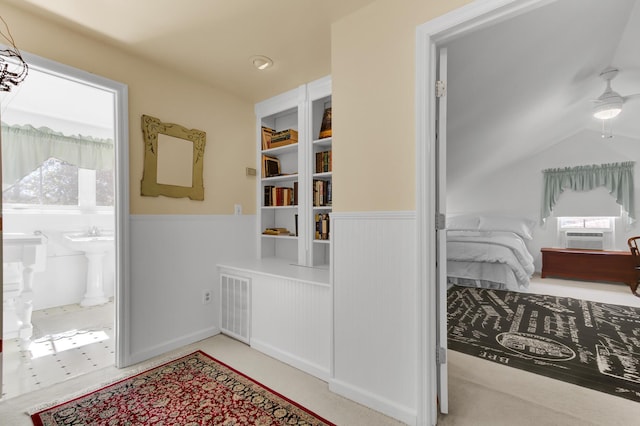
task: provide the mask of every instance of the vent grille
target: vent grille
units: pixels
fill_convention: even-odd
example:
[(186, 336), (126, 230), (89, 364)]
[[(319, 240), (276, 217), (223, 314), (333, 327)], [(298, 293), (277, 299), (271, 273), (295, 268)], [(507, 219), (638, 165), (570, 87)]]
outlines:
[(566, 232), (566, 248), (585, 249), (602, 250), (604, 247), (604, 232), (577, 232), (573, 231), (571, 232)]
[(225, 334), (236, 339), (249, 344), (250, 328), (250, 280), (246, 278), (229, 275), (225, 274), (221, 274), (221, 331)]

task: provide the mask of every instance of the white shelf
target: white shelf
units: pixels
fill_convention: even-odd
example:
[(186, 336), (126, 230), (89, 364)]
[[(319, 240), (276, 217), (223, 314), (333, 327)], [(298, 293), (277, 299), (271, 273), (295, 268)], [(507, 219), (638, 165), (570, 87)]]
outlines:
[(272, 238), (286, 240), (297, 240), (298, 238), (298, 236), (286, 235), (269, 235), (261, 234), (262, 238)]
[(291, 174), (275, 176), (262, 178), (262, 182), (266, 183), (273, 182), (294, 181), (298, 180), (298, 175), (296, 172), (295, 174)]
[(329, 268), (328, 265), (322, 265), (311, 267), (299, 265), (285, 259), (266, 257), (261, 259), (248, 259), (228, 261), (218, 265), (219, 268), (230, 269), (240, 272), (257, 273), (272, 276), (277, 278), (286, 277), (299, 282), (323, 286), (329, 286), (330, 282)]
[(313, 243), (324, 244), (330, 244), (330, 240), (320, 240), (314, 239)]
[(289, 205), (287, 206), (266, 206), (260, 207), (263, 209), (296, 209), (299, 207), (296, 205)]
[(329, 138), (318, 139), (313, 141), (313, 146), (316, 146), (322, 149), (330, 148), (332, 144), (332, 137), (327, 137)]
[(288, 153), (292, 153), (296, 151), (298, 148), (298, 143), (295, 143), (291, 144), (278, 147), (265, 150), (262, 150), (262, 154), (269, 155), (280, 155)]
[(332, 210), (332, 206), (330, 205), (326, 206), (313, 206), (313, 210), (316, 211), (316, 210), (321, 211), (330, 211)]
[(332, 172), (322, 172), (320, 173), (315, 173), (311, 176), (315, 179), (330, 179), (332, 176)]

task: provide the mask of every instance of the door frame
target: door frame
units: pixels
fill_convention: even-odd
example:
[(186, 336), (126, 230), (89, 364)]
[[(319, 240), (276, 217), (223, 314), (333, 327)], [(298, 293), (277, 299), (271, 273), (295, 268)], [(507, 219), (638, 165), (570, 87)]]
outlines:
[(48, 73), (53, 74), (110, 92), (114, 94), (114, 123), (115, 131), (114, 137), (115, 189), (116, 189), (114, 210), (115, 222), (115, 287), (114, 291), (115, 311), (115, 367), (121, 368), (131, 364), (130, 358), (130, 328), (128, 328), (130, 312), (129, 300), (130, 286), (130, 254), (129, 227), (130, 223), (129, 194), (129, 134), (128, 111), (128, 85), (30, 53), (22, 51), (22, 56), (31, 68), (41, 69)]
[(416, 67), (415, 73), (416, 111), (416, 183), (417, 281), (418, 342), (417, 425), (436, 425), (438, 416), (437, 397), (436, 330), (440, 323), (436, 315), (436, 260), (436, 234), (435, 230), (436, 204), (436, 155), (435, 142), (436, 108), (435, 95), (436, 73), (436, 56), (438, 46), (472, 31), (490, 26), (501, 21), (553, 2), (558, 0), (477, 0), (416, 27), (415, 47)]

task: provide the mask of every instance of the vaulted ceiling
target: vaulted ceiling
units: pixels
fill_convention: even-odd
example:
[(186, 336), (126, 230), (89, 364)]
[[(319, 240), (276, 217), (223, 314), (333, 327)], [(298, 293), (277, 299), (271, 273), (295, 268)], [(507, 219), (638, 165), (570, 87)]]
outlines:
[[(122, 0), (2, 0), (26, 11), (57, 22), (85, 36), (92, 37), (202, 82), (225, 89), (252, 102), (259, 101), (331, 73), (331, 23), (374, 1), (370, 0)], [(274, 60), (274, 67), (260, 72), (251, 64), (250, 56), (265, 55)]]
[[(605, 90), (605, 84), (598, 74), (609, 65), (619, 68), (620, 72), (612, 82), (612, 88), (623, 96), (640, 92), (640, 0), (557, 0), (528, 12), (466, 35), (448, 44), (448, 161), (449, 181), (453, 186), (460, 180), (478, 179), (505, 165), (539, 152), (560, 141), (583, 130), (601, 131), (601, 121), (592, 117), (593, 101)], [(624, 104), (621, 114), (612, 121), (614, 134), (640, 140), (640, 99), (633, 99)]]

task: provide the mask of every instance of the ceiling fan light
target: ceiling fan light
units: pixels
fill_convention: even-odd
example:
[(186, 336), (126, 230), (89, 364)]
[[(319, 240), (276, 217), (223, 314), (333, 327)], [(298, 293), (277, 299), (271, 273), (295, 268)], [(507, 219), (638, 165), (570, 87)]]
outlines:
[(622, 108), (622, 104), (612, 104), (604, 104), (596, 106), (594, 110), (593, 116), (598, 119), (605, 120), (611, 119), (617, 116), (621, 112)]

